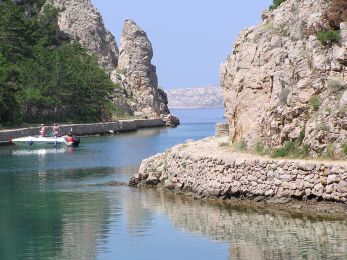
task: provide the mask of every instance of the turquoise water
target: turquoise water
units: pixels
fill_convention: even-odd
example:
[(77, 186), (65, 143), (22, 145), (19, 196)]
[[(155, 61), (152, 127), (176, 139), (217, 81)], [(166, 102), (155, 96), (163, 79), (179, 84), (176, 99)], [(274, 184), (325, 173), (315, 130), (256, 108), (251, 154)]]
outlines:
[(159, 128), (112, 136), (82, 138), (81, 147), (73, 149), (69, 148), (40, 150), (20, 149), (13, 147), (0, 147), (0, 259), (265, 259), (288, 259), (292, 258), (307, 259), (343, 259), (347, 257), (347, 222), (343, 220), (335, 221), (299, 216), (283, 213), (212, 204), (167, 193), (126, 187), (111, 187), (102, 185), (109, 181), (128, 181), (130, 177), (136, 173), (142, 159), (169, 148), (188, 139), (199, 139), (213, 134), (215, 122), (223, 120), (223, 110), (186, 111), (182, 110), (173, 112), (181, 117), (182, 125), (175, 129)]

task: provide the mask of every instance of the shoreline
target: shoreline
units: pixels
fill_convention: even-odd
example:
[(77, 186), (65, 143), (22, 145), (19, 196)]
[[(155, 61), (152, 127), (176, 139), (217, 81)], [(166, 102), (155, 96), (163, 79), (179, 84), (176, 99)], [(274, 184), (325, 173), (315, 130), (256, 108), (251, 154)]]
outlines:
[(165, 152), (143, 160), (138, 174), (129, 181), (130, 186), (145, 187), (154, 187), (167, 190), (201, 199), (248, 204), (261, 207), (285, 208), (294, 211), (305, 211), (317, 214), (347, 214), (347, 161), (327, 161), (311, 160), (277, 159), (250, 154), (233, 152), (221, 144), (222, 138), (211, 137), (198, 141), (178, 145)]
[[(127, 132), (136, 131), (142, 128), (165, 127), (166, 122), (160, 119), (135, 119), (133, 120), (120, 120), (112, 122), (98, 123), (71, 124), (65, 124), (59, 125), (62, 135), (67, 134), (72, 128), (72, 133), (77, 136), (100, 135), (114, 134), (123, 132)], [(37, 135), (39, 134), (40, 126), (36, 127), (28, 127), (24, 128), (12, 129), (0, 130), (0, 144), (11, 144), (10, 140), (14, 138)], [(51, 130), (52, 126), (48, 126), (48, 131)]]

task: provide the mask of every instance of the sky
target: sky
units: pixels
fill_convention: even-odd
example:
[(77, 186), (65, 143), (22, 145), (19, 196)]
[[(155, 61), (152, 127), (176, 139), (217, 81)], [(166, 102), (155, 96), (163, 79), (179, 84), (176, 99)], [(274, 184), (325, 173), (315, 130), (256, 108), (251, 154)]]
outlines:
[(119, 46), (124, 20), (129, 18), (135, 21), (146, 33), (153, 46), (154, 56), (151, 62), (156, 66), (160, 86), (167, 90), (171, 89), (212, 85), (219, 85), (219, 74), (220, 64), (225, 62), (232, 50), (232, 46), (240, 30), (261, 22), (261, 12), (271, 4), (273, 0), (256, 0), (250, 1), (236, 0), (111, 0), (91, 0), (102, 15), (107, 29), (113, 33)]

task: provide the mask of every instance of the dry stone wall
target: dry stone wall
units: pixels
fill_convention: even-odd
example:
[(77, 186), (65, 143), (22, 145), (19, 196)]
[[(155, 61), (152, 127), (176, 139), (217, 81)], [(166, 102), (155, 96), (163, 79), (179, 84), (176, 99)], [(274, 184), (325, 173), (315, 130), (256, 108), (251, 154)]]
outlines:
[(163, 185), (166, 189), (174, 189), (197, 194), (204, 197), (225, 197), (237, 196), (289, 198), (307, 199), (312, 198), (342, 202), (347, 202), (347, 162), (335, 162), (292, 160), (278, 160), (246, 154), (232, 153), (224, 147), (219, 147), (217, 138), (211, 138), (196, 142), (191, 142), (177, 146), (164, 153), (156, 155), (142, 162), (138, 175), (131, 180), (131, 184)]

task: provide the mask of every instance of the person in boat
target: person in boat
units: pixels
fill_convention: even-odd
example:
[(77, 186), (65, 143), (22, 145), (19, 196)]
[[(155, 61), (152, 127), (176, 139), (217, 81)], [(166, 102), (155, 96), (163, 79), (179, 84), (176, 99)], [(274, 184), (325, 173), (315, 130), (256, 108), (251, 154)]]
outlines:
[(45, 137), (46, 135), (46, 129), (44, 125), (45, 124), (41, 124), (41, 127), (39, 133), (41, 137)]
[(74, 139), (71, 132), (69, 132), (67, 139), (68, 140), (66, 140), (69, 145), (73, 144), (74, 140)]
[(55, 137), (60, 137), (61, 135), (59, 126), (58, 126), (55, 122), (52, 130), (54, 138)]

